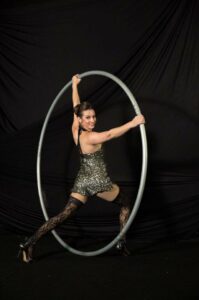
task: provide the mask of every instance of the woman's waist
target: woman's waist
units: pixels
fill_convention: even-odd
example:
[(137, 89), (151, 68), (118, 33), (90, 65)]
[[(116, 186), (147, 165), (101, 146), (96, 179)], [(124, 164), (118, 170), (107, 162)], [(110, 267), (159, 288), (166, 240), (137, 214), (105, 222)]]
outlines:
[(83, 171), (98, 172), (106, 170), (106, 165), (103, 159), (99, 160), (101, 159), (94, 160), (96, 159), (82, 159), (80, 162), (80, 167), (79, 169)]

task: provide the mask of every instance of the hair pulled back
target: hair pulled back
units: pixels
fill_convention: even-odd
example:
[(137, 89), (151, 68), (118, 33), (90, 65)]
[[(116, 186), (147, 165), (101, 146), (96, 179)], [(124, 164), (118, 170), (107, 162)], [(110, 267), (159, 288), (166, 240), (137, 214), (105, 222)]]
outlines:
[(74, 112), (77, 116), (81, 118), (83, 114), (84, 111), (87, 110), (93, 109), (92, 105), (88, 102), (86, 101), (84, 101), (74, 107)]

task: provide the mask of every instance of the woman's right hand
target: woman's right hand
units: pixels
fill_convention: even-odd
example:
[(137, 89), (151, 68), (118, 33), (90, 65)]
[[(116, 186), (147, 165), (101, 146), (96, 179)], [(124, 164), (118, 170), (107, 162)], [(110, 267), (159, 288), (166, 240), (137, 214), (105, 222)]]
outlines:
[(72, 84), (74, 85), (78, 85), (79, 84), (81, 80), (78, 74), (77, 74), (73, 76), (72, 79)]
[(134, 117), (132, 121), (132, 127), (135, 127), (142, 124), (145, 124), (145, 119), (143, 115), (139, 115), (135, 117)]

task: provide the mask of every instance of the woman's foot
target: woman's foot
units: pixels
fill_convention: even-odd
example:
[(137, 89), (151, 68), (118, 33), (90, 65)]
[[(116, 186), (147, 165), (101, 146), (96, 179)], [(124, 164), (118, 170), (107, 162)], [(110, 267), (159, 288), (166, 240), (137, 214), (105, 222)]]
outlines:
[(33, 260), (32, 254), (33, 250), (33, 246), (31, 239), (28, 240), (24, 242), (26, 243), (22, 243), (18, 246), (20, 247), (18, 255), (19, 258), (21, 256), (22, 261), (26, 263), (31, 263)]
[(124, 240), (119, 240), (116, 245), (116, 248), (119, 253), (124, 256), (129, 256), (131, 254), (126, 245), (126, 241)]

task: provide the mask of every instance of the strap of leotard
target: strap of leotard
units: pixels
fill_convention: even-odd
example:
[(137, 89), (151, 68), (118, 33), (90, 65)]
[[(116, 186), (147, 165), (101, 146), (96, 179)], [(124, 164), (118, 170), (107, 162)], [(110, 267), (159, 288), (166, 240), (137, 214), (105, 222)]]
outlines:
[(78, 132), (78, 136), (77, 145), (79, 149), (80, 154), (83, 154), (80, 144), (80, 142), (79, 138), (82, 131), (87, 131), (85, 129), (79, 126)]
[(79, 126), (78, 133), (77, 146), (79, 150), (80, 154), (82, 154), (82, 152), (80, 144), (79, 137), (81, 132), (81, 128)]

